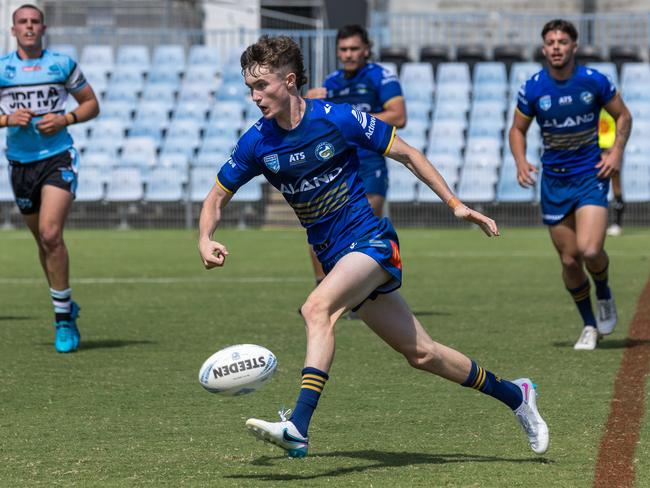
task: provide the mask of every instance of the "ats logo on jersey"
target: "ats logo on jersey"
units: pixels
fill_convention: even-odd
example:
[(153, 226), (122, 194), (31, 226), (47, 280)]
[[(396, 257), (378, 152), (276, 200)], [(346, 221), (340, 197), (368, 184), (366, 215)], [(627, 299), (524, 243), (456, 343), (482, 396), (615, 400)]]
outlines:
[(335, 152), (335, 148), (331, 143), (327, 142), (322, 142), (317, 145), (315, 150), (315, 154), (317, 158), (321, 161), (326, 161), (330, 159), (334, 156)]
[(586, 105), (590, 105), (592, 104), (594, 99), (594, 95), (590, 92), (589, 91), (585, 91), (580, 94), (580, 98), (582, 102)]
[(570, 95), (566, 95), (559, 98), (559, 101), (558, 101), (560, 105), (569, 105), (573, 103), (572, 97)]
[(549, 95), (545, 95), (539, 99), (539, 105), (542, 110), (546, 111), (550, 109), (552, 105), (551, 97)]
[(280, 164), (278, 154), (269, 154), (271, 155), (264, 156), (263, 161), (267, 168), (273, 172), (274, 173), (278, 173), (278, 172), (280, 168)]
[(304, 152), (299, 152), (297, 153), (291, 154), (289, 157), (289, 162), (291, 166), (293, 166), (301, 164), (305, 162), (306, 161), (306, 157)]

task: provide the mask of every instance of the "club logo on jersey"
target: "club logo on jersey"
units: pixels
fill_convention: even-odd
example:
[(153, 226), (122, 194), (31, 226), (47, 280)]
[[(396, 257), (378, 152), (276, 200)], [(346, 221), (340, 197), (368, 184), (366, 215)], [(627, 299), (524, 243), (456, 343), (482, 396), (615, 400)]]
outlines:
[(263, 161), (267, 168), (274, 173), (278, 173), (278, 172), (280, 168), (280, 164), (278, 154), (274, 153), (266, 156), (264, 156)]
[(48, 75), (58, 75), (62, 72), (61, 71), (58, 65), (54, 64), (48, 67)]
[(546, 111), (550, 109), (552, 105), (552, 101), (550, 96), (549, 95), (545, 95), (539, 99), (539, 105), (542, 110)]
[(8, 79), (13, 79), (16, 75), (16, 68), (13, 66), (6, 66), (5, 69), (3, 76)]
[(569, 105), (573, 103), (572, 97), (570, 95), (566, 95), (559, 98), (559, 105)]
[(298, 153), (294, 153), (289, 156), (289, 160), (290, 166), (293, 166), (298, 165), (303, 163), (306, 161), (306, 157), (304, 152), (296, 152)]
[(335, 148), (331, 143), (327, 142), (321, 142), (316, 146), (315, 153), (316, 157), (321, 161), (326, 161), (330, 159), (334, 156), (335, 152)]
[(364, 111), (360, 111), (357, 109), (352, 109), (351, 112), (354, 117), (355, 115), (355, 117), (362, 127), (364, 129), (366, 129), (368, 121), (367, 120), (367, 115)]
[(582, 102), (586, 105), (590, 105), (592, 104), (594, 99), (594, 95), (590, 92), (589, 91), (585, 91), (580, 94), (580, 98)]
[(356, 93), (362, 95), (368, 93), (368, 89), (367, 89), (366, 85), (362, 84), (358, 84), (360, 85), (357, 85)]

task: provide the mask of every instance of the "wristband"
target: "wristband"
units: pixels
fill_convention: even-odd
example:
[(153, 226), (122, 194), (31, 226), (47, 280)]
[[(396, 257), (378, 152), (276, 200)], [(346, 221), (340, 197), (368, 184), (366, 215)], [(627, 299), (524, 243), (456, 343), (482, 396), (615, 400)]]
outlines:
[[(73, 112), (69, 112), (64, 115), (66, 122), (67, 127), (68, 126), (74, 124), (78, 122), (78, 119), (75, 113)], [(72, 120), (71, 122), (70, 118), (67, 116), (71, 116)]]
[(451, 196), (447, 202), (447, 205), (453, 210), (460, 205), (462, 205), (461, 201), (457, 198), (454, 196)]

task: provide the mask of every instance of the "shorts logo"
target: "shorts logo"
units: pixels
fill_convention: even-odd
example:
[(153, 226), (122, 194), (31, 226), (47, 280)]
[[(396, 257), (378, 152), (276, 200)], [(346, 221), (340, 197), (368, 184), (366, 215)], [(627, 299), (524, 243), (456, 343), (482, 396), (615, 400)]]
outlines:
[(335, 152), (335, 148), (331, 143), (327, 142), (322, 142), (317, 145), (315, 150), (315, 154), (317, 158), (321, 161), (326, 161), (330, 159), (334, 156)]
[(546, 96), (541, 97), (539, 101), (539, 105), (542, 110), (546, 111), (550, 109), (552, 105), (552, 101), (550, 96), (548, 95), (544, 95)]
[(32, 206), (32, 202), (30, 199), (26, 198), (18, 198), (17, 197), (16, 202), (18, 206), (21, 210), (25, 210), (31, 208)]
[(594, 99), (594, 95), (590, 92), (589, 91), (585, 91), (580, 94), (580, 98), (582, 102), (586, 105), (590, 105), (592, 104)]
[(61, 176), (62, 180), (68, 183), (74, 181), (74, 174), (72, 171), (68, 170), (61, 170)]
[(280, 168), (280, 164), (278, 154), (274, 153), (266, 156), (264, 156), (263, 161), (267, 168), (273, 172), (274, 173), (278, 173), (278, 172)]

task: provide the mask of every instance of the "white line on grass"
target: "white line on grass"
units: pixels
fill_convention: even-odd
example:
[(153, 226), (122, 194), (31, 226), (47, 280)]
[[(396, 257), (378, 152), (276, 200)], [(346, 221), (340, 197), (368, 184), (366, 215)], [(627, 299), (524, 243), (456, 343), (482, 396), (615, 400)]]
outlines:
[[(76, 284), (166, 284), (189, 283), (284, 283), (291, 282), (296, 283), (313, 282), (313, 278), (269, 277), (218, 278), (203, 278), (189, 277), (185, 278), (173, 277), (154, 277), (150, 278), (144, 277), (104, 277), (100, 278), (76, 278), (72, 280)], [(0, 285), (11, 285), (42, 284), (44, 278), (0, 278)]]

